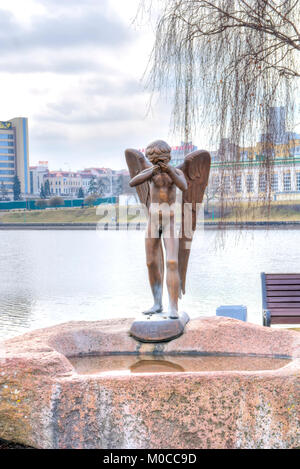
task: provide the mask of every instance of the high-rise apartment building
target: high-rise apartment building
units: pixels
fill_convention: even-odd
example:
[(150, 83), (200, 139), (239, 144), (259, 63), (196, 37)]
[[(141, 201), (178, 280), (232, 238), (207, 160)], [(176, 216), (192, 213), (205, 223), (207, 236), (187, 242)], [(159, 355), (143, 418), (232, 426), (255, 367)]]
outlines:
[(0, 189), (3, 183), (10, 197), (12, 196), (13, 188), (14, 176), (17, 175), (20, 181), (22, 194), (28, 194), (30, 189), (29, 186), (29, 167), (28, 144), (28, 119), (26, 118), (19, 117), (4, 122), (0, 120)]

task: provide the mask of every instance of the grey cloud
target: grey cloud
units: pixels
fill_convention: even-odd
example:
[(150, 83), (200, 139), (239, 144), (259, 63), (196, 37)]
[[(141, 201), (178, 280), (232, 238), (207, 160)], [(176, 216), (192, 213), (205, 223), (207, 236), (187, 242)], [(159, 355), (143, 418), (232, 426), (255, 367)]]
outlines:
[(77, 6), (77, 5), (82, 7), (84, 1), (84, 8), (88, 5), (99, 6), (100, 1), (101, 1), (102, 4), (107, 4), (107, 0), (43, 0), (39, 0), (39, 3), (41, 3), (49, 7), (53, 7), (57, 8), (58, 7), (67, 8)]
[(19, 73), (43, 73), (72, 74), (83, 74), (89, 72), (98, 72), (101, 68), (100, 64), (92, 60), (76, 57), (78, 58), (72, 58), (48, 57), (48, 60), (45, 60), (45, 57), (41, 57), (39, 60), (30, 58), (26, 59), (25, 57), (19, 58), (17, 55), (8, 59), (3, 58), (0, 62), (0, 71), (3, 72), (16, 74)]
[(49, 129), (48, 130), (43, 128), (41, 129), (38, 125), (34, 125), (30, 130), (30, 134), (31, 142), (41, 142), (41, 147), (45, 152), (50, 142), (57, 146), (58, 143), (61, 144), (68, 141), (66, 135), (61, 132), (57, 132), (53, 130)]
[(145, 91), (143, 86), (139, 80), (127, 79), (123, 80), (114, 80), (112, 74), (110, 73), (111, 77), (101, 75), (96, 79), (92, 79), (86, 80), (83, 84), (83, 88), (84, 92), (88, 95), (98, 96), (105, 95), (112, 93), (114, 96), (118, 95), (125, 96), (143, 93)]
[(124, 152), (125, 148), (143, 148), (150, 142), (159, 137), (163, 138), (168, 140), (161, 127), (149, 127), (146, 122), (141, 133), (141, 127), (137, 126), (135, 121), (120, 125), (115, 135), (107, 134), (106, 130), (97, 127), (97, 135), (91, 135), (87, 138), (78, 139), (74, 139), (66, 133), (65, 140), (60, 132), (54, 130), (50, 132), (51, 126), (50, 124), (48, 134), (43, 129), (33, 128), (30, 133), (31, 139), (30, 149), (32, 162), (36, 162), (39, 160), (45, 160), (49, 161), (49, 167), (54, 170), (60, 168), (66, 160), (72, 169), (83, 169), (84, 167), (103, 166), (115, 168), (126, 168)]
[[(47, 108), (52, 112), (64, 115), (69, 115), (73, 112), (76, 111), (80, 111), (81, 108), (82, 110), (82, 104), (78, 102), (76, 102), (72, 100), (63, 100), (65, 101), (54, 103), (48, 103)], [(57, 120), (56, 118), (55, 116), (55, 120)]]
[[(169, 140), (167, 135), (168, 123), (168, 117), (165, 113), (155, 121), (150, 121), (137, 116), (135, 108), (128, 110), (124, 103), (119, 107), (111, 106), (105, 110), (105, 119), (103, 110), (98, 116), (95, 108), (89, 114), (84, 109), (80, 110), (79, 102), (72, 103), (72, 98), (61, 103), (50, 103), (49, 112), (45, 112), (42, 119), (36, 115), (32, 119), (30, 126), (30, 144), (31, 161), (48, 160), (50, 169), (59, 169), (66, 160), (73, 169), (96, 166), (107, 166), (115, 168), (122, 168), (126, 167), (123, 149), (132, 147), (137, 148), (143, 148), (150, 142), (158, 138)], [(69, 111), (74, 108), (75, 116), (62, 116), (58, 117), (59, 111), (65, 107)], [(80, 125), (80, 138), (77, 134)], [(48, 115), (47, 120), (44, 118)]]
[(127, 28), (120, 22), (114, 19), (108, 19), (99, 11), (85, 11), (80, 17), (63, 14), (59, 15), (55, 18), (47, 18), (39, 17), (34, 20), (30, 28), (23, 27), (14, 19), (13, 15), (4, 10), (0, 10), (0, 49), (3, 54), (14, 51), (38, 48), (45, 48), (57, 50), (67, 47), (79, 47), (89, 45), (110, 47), (119, 46), (128, 42), (132, 37), (129, 28)]
[(143, 139), (139, 136), (135, 125), (129, 124), (123, 131), (113, 137), (108, 135), (100, 129), (98, 135), (85, 139), (80, 142), (67, 137), (64, 138), (59, 132), (52, 131), (45, 135), (44, 131), (40, 131), (37, 129), (31, 131), (31, 161), (45, 160), (49, 161), (49, 167), (54, 170), (60, 168), (66, 160), (70, 165), (72, 169), (83, 169), (84, 167), (101, 166), (121, 168), (126, 168), (124, 152), (125, 148), (132, 147), (140, 148), (153, 139), (153, 135)]
[[(70, 88), (64, 85), (55, 92), (56, 82), (63, 83), (65, 78), (61, 76), (52, 83), (46, 76), (33, 80), (24, 79), (24, 94), (27, 86), (36, 87), (31, 90), (33, 95), (40, 93), (42, 97), (36, 96), (29, 122), (30, 144), (30, 161), (49, 160), (49, 164), (52, 169), (59, 168), (64, 161), (69, 161), (73, 168), (86, 166), (101, 165), (124, 167), (124, 148), (134, 146), (139, 147), (156, 138), (152, 122), (145, 122), (145, 109), (143, 105), (143, 86), (139, 81), (127, 77), (133, 75), (126, 70), (121, 70), (118, 58), (120, 52), (126, 54), (126, 45), (130, 45), (138, 33), (131, 32), (117, 17), (109, 17), (104, 14), (110, 7), (106, 0), (37, 0), (47, 7), (47, 13), (42, 17), (34, 17), (32, 23), (25, 27), (18, 23), (12, 14), (0, 8), (0, 48), (1, 54), (0, 71), (11, 73), (31, 73), (52, 72), (58, 74), (76, 74), (75, 78), (66, 77), (65, 82)], [(51, 92), (51, 103), (47, 103), (49, 88)], [(111, 60), (106, 60), (109, 52)], [(104, 47), (106, 53), (100, 54)], [(39, 98), (41, 104), (35, 105)], [(14, 97), (14, 89), (10, 91)], [(117, 53), (114, 57), (114, 47)], [(162, 126), (159, 122), (159, 132)]]
[(112, 104), (104, 108), (98, 108), (95, 106), (90, 110), (83, 109), (81, 103), (69, 101), (64, 101), (58, 104), (48, 104), (49, 113), (45, 112), (43, 114), (35, 116), (39, 121), (69, 124), (75, 124), (88, 125), (101, 124), (109, 122), (119, 122), (130, 121), (144, 118), (143, 114), (141, 110), (134, 106), (130, 107), (127, 105), (122, 103)]

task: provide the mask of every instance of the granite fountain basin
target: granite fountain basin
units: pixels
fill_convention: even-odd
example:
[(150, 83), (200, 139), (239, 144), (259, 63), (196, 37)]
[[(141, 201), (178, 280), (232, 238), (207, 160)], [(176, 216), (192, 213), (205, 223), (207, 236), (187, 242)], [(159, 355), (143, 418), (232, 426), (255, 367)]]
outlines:
[(296, 331), (268, 328), (223, 317), (209, 317), (191, 320), (183, 335), (170, 342), (155, 344), (139, 343), (128, 334), (133, 319), (125, 319), (91, 322), (71, 322), (31, 332), (0, 343), (0, 438), (40, 448), (156, 448), (292, 448), (300, 446), (299, 423), (300, 379), (300, 334)]

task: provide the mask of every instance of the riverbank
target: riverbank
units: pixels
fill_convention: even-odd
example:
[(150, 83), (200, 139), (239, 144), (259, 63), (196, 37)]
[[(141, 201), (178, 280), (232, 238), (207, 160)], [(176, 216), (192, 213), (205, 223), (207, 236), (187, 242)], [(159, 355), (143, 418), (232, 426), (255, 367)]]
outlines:
[[(129, 225), (133, 230), (137, 226), (144, 227), (147, 221), (146, 216), (140, 205), (126, 207), (111, 204), (107, 205), (103, 205), (96, 207), (89, 207), (51, 208), (40, 210), (36, 210), (0, 211), (0, 229), (18, 229), (22, 227), (30, 229), (95, 229), (96, 226), (107, 226), (107, 221), (117, 220), (117, 228), (113, 227), (113, 229), (126, 229)], [(272, 202), (270, 206), (258, 205), (248, 206), (242, 203), (238, 206), (224, 212), (222, 220), (218, 215), (220, 215), (217, 209), (209, 213), (205, 213), (204, 220), (206, 228), (214, 227), (264, 227), (268, 226), (285, 227), (290, 227), (300, 225), (300, 205), (294, 204), (280, 204)]]
[[(117, 231), (126, 231), (145, 230), (146, 226), (146, 223), (114, 223), (110, 224), (106, 223), (64, 223), (66, 222), (58, 223), (20, 223), (17, 222), (13, 223), (0, 223), (0, 230), (92, 230)], [(204, 222), (204, 229), (220, 230), (227, 229), (300, 229), (300, 221), (282, 221), (232, 222), (224, 222)], [(203, 229), (203, 224), (199, 224), (197, 229)]]

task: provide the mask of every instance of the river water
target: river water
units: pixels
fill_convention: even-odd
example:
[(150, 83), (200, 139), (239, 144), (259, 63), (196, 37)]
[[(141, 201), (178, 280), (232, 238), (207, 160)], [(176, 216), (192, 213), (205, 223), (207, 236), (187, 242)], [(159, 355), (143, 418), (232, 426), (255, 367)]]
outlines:
[[(30, 330), (73, 320), (97, 320), (122, 317), (133, 317), (151, 305), (151, 295), (148, 283), (144, 249), (144, 233), (139, 231), (37, 231), (8, 231), (0, 230), (0, 338), (8, 338)], [(245, 305), (248, 309), (248, 321), (261, 325), (261, 295), (260, 272), (300, 272), (299, 230), (262, 230), (240, 231), (228, 230), (224, 233), (219, 230), (200, 231), (194, 237), (187, 279), (186, 295), (180, 302), (180, 309), (185, 311), (192, 317), (215, 315), (216, 308), (221, 305)]]

